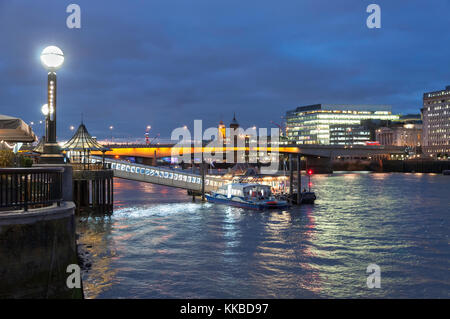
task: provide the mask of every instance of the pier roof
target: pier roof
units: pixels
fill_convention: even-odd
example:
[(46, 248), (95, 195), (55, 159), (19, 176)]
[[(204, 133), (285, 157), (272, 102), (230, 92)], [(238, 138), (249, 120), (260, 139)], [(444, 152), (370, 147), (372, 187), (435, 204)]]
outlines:
[(76, 132), (72, 138), (63, 146), (63, 150), (70, 151), (100, 151), (104, 152), (110, 150), (109, 148), (104, 146), (96, 141), (89, 133), (87, 129), (83, 123), (81, 123)]
[(16, 143), (18, 142), (29, 143), (33, 142), (37, 140), (36, 136), (29, 125), (28, 125), (21, 119), (5, 115), (0, 114), (0, 141)]

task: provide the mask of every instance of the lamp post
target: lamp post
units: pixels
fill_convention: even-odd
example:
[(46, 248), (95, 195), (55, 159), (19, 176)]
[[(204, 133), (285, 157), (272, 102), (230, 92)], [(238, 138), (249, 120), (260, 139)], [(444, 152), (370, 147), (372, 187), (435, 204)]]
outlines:
[(149, 124), (146, 128), (145, 133), (145, 143), (148, 145), (150, 143), (149, 136), (149, 132), (151, 128), (151, 127)]
[(110, 126), (109, 127), (111, 134), (111, 144), (113, 144), (113, 131), (114, 127), (112, 125)]
[(48, 103), (42, 107), (42, 112), (46, 117), (46, 132), (45, 137), (44, 152), (41, 156), (39, 162), (46, 164), (59, 164), (64, 163), (64, 157), (56, 140), (56, 91), (57, 83), (56, 72), (62, 65), (64, 61), (64, 55), (61, 49), (55, 46), (48, 46), (42, 52), (40, 58), (43, 66), (48, 71), (47, 90)]

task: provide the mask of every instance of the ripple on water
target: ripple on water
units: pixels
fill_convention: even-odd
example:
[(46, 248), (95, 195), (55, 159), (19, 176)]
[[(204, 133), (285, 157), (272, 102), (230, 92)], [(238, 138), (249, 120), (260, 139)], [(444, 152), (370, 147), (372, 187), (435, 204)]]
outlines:
[[(82, 242), (91, 246), (92, 269), (83, 277), (87, 296), (94, 298), (130, 297), (135, 298), (236, 298), (393, 297), (413, 298), (430, 297), (448, 298), (450, 289), (449, 268), (449, 215), (448, 177), (411, 174), (337, 174), (330, 176), (314, 176), (312, 181), (318, 197), (316, 205), (307, 205), (286, 211), (253, 212), (232, 207), (207, 203), (193, 203), (184, 191), (123, 180), (115, 182), (116, 210), (112, 216), (80, 219), (78, 226)], [(382, 273), (382, 289), (369, 290), (366, 285), (366, 268), (371, 262), (380, 265)]]

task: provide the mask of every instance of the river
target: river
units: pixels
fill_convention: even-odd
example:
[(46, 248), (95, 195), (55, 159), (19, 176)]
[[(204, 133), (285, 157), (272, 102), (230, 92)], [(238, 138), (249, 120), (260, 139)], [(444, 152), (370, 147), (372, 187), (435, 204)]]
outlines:
[[(88, 253), (89, 269), (83, 272), (83, 282), (86, 298), (450, 298), (450, 177), (432, 174), (394, 174), (340, 173), (331, 175), (316, 175), (312, 177), (312, 186), (318, 198), (315, 205), (305, 205), (286, 210), (257, 212), (217, 204), (194, 202), (183, 190), (119, 179), (114, 180), (115, 209), (111, 216), (77, 217), (77, 230), (80, 235), (79, 241)], [(369, 264), (379, 265), (381, 272), (381, 287), (369, 289), (367, 285), (367, 268)]]

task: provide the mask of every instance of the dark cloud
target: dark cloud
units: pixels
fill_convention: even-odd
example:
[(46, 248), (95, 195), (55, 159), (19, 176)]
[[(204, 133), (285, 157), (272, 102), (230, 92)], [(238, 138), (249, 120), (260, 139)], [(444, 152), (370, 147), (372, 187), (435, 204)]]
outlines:
[(280, 121), (286, 110), (305, 104), (316, 103), (344, 103), (391, 104), (397, 113), (419, 112), (423, 91), (443, 88), (449, 81), (449, 18), (444, 14), (450, 7), (448, 1), (378, 1), (382, 9), (382, 29), (370, 30), (365, 26), (367, 1), (351, 0), (330, 1), (318, 0), (260, 1), (184, 0), (74, 1), (82, 7), (82, 30), (70, 30), (65, 27), (67, 1), (10, 1), (0, 0), (0, 113), (19, 116), (28, 121), (39, 121), (40, 107), (45, 101), (45, 72), (39, 63), (39, 53), (47, 44), (56, 44), (64, 50), (66, 57), (65, 65), (59, 72), (58, 102), (59, 136), (66, 137), (70, 134), (68, 126), (78, 124), (82, 113), (90, 131), (101, 138), (109, 135), (108, 125), (114, 125), (115, 136), (141, 136), (146, 125), (152, 124), (152, 132), (168, 137), (173, 128), (184, 124), (192, 125), (194, 119), (205, 119), (205, 126), (216, 125), (219, 120), (230, 121), (234, 111), (244, 126), (268, 126), (271, 120)]

